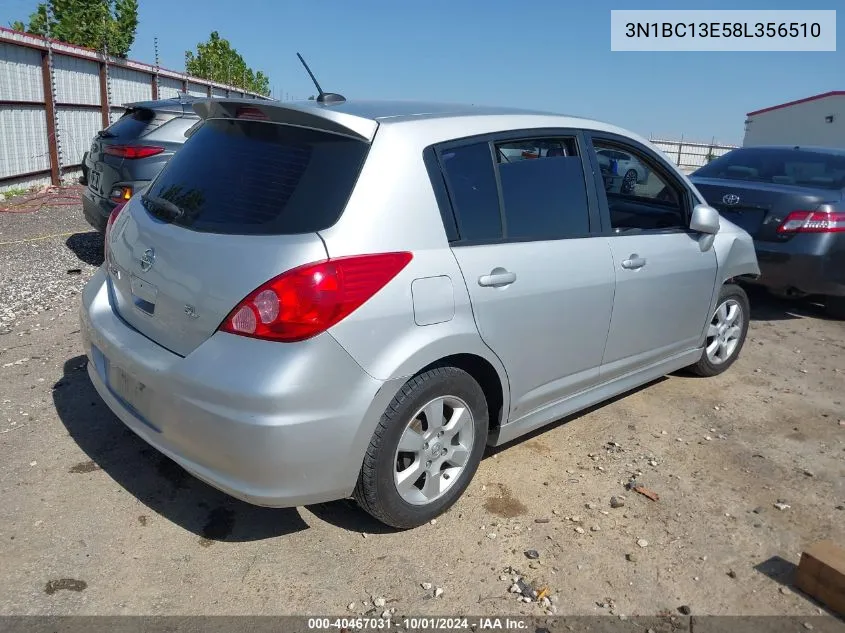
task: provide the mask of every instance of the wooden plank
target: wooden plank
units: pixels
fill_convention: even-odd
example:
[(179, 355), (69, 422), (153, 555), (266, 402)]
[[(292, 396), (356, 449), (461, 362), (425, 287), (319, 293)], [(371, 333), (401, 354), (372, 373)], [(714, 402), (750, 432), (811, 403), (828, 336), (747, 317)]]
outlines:
[(45, 49), (41, 54), (42, 77), (46, 119), (48, 135), (48, 144), (49, 152), (51, 181), (54, 186), (60, 186), (58, 145), (58, 141), (56, 125), (55, 108), (49, 64), (49, 58), (48, 53)]
[(814, 544), (802, 553), (795, 579), (795, 585), (802, 591), (820, 602), (841, 616), (845, 616), (845, 550), (837, 546), (831, 541), (821, 541)]

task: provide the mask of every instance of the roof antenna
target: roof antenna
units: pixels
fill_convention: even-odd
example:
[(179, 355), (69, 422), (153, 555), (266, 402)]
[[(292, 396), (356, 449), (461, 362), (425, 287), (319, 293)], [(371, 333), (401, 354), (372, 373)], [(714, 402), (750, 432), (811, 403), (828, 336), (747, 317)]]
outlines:
[(305, 68), (318, 91), (318, 95), (316, 101), (319, 103), (331, 104), (332, 103), (342, 103), (346, 101), (345, 97), (336, 93), (324, 93), (314, 75), (301, 55), (297, 52), (297, 56)]

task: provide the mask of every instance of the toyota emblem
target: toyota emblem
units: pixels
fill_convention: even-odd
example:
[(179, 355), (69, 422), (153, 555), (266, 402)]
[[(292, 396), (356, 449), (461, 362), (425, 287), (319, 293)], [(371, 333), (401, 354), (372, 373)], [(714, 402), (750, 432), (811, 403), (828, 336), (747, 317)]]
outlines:
[(737, 205), (740, 201), (740, 197), (735, 194), (727, 194), (723, 196), (722, 201), (725, 205), (732, 206)]

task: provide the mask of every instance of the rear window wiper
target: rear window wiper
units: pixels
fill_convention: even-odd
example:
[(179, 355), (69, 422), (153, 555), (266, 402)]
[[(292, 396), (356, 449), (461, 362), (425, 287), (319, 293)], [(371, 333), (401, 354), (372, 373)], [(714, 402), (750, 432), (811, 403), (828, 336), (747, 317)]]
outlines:
[(184, 210), (172, 202), (164, 198), (144, 194), (141, 199), (146, 209), (155, 216), (166, 221), (172, 221), (184, 215)]
[(97, 136), (100, 138), (113, 138), (117, 136), (113, 133), (107, 130), (101, 130), (97, 132)]

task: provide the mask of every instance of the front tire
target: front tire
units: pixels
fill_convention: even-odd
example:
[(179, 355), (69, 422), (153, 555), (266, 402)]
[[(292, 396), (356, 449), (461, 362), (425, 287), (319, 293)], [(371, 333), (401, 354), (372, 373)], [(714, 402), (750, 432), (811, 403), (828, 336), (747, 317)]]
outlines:
[(383, 415), (368, 447), (353, 496), (360, 506), (377, 519), (390, 526), (405, 529), (419, 526), (440, 515), (455, 503), (467, 487), (478, 467), (486, 445), (488, 429), (488, 407), (482, 388), (466, 371), (452, 367), (436, 367), (411, 378), (394, 398)]
[(750, 318), (750, 304), (746, 293), (740, 286), (726, 283), (721, 289), (716, 308), (709, 323), (701, 359), (689, 369), (694, 373), (707, 378), (723, 373), (736, 361), (745, 342)]

